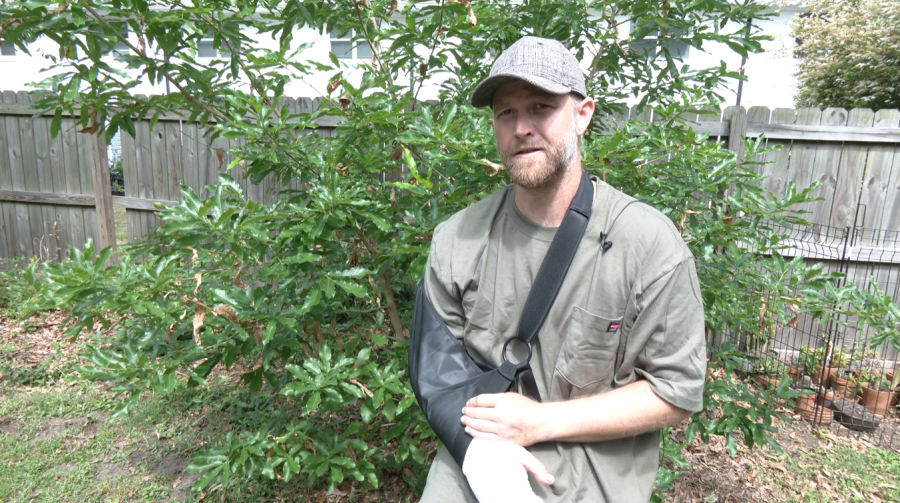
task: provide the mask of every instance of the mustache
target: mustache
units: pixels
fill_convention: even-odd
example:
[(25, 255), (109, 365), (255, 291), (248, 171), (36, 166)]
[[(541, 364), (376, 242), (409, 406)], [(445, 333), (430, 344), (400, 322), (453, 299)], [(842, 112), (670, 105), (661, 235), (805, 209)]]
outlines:
[(525, 150), (533, 150), (542, 149), (546, 150), (548, 147), (545, 143), (541, 142), (535, 143), (522, 143), (518, 142), (512, 145), (506, 152), (515, 153)]

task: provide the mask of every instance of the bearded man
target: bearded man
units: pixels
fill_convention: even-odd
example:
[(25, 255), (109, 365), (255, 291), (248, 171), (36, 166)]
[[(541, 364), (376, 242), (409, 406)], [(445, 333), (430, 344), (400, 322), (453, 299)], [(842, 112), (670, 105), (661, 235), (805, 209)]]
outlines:
[[(486, 394), (470, 398), (459, 419), (473, 439), (461, 468), (443, 447), (431, 466), (422, 502), (531, 501), (649, 502), (657, 470), (659, 429), (682, 421), (701, 408), (706, 365), (703, 307), (693, 257), (672, 223), (658, 211), (591, 177), (594, 193), (590, 220), (557, 296), (533, 344), (532, 370), (542, 402), (516, 393)], [(424, 277), (424, 292), (452, 334), (479, 365), (500, 367), (504, 342), (514, 336), (523, 306), (548, 248), (582, 180), (581, 139), (591, 122), (596, 104), (587, 95), (583, 73), (576, 59), (558, 41), (524, 36), (501, 55), (471, 96), (474, 107), (492, 107), (496, 147), (512, 184), (455, 215), (436, 228)]]

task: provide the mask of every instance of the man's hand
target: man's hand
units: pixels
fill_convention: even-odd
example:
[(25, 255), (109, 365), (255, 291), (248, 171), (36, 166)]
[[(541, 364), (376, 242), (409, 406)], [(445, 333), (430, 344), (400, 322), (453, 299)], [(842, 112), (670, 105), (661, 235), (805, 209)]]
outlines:
[(504, 393), (500, 394), (483, 394), (470, 399), (463, 408), (461, 421), (466, 427), (466, 432), (473, 437), (486, 440), (501, 440), (525, 447), (541, 441), (541, 428), (548, 426), (542, 418), (542, 404), (522, 395), (515, 393)]

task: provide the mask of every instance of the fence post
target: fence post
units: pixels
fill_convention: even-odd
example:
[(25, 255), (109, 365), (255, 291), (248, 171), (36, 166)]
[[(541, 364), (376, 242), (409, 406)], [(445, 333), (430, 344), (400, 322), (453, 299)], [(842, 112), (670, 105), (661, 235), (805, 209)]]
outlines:
[(116, 263), (116, 241), (110, 177), (106, 145), (101, 133), (88, 134), (91, 149), (92, 159), (92, 175), (94, 188), (98, 238), (97, 249), (101, 250), (108, 246), (112, 246), (113, 254), (110, 260)]

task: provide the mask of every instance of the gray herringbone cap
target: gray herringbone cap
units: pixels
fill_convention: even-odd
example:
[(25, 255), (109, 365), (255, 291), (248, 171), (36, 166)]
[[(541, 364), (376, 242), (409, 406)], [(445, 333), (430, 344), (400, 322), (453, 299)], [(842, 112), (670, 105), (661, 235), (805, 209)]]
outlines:
[(522, 80), (552, 94), (567, 94), (574, 91), (583, 97), (587, 97), (583, 73), (577, 60), (562, 43), (556, 40), (526, 36), (517, 41), (499, 56), (492, 66), (490, 75), (477, 86), (472, 95), (471, 102), (474, 107), (483, 107), (491, 105), (495, 91), (504, 83), (515, 80)]

